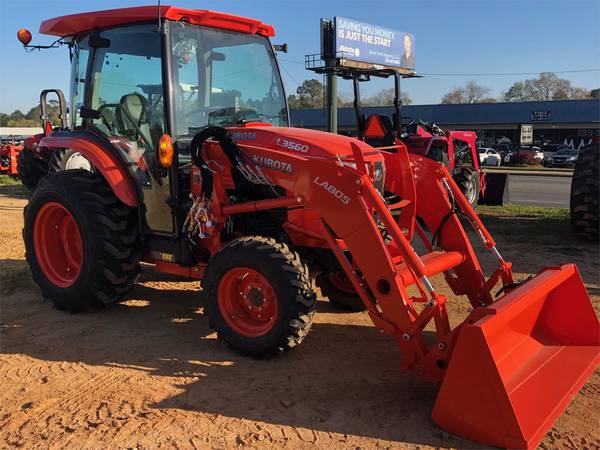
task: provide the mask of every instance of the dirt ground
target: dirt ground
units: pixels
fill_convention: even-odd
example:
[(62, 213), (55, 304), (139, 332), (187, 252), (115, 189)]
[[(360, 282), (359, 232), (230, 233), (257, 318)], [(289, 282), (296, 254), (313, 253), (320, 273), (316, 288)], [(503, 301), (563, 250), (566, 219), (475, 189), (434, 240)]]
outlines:
[[(145, 272), (125, 302), (101, 312), (75, 315), (55, 310), (48, 302), (44, 302), (30, 277), (21, 238), (22, 210), (27, 198), (20, 191), (0, 189), (0, 448), (230, 448), (238, 446), (257, 448), (482, 448), (478, 444), (452, 436), (437, 428), (430, 417), (437, 389), (399, 371), (401, 355), (392, 341), (377, 334), (365, 313), (338, 313), (322, 300), (311, 332), (303, 344), (294, 351), (273, 359), (258, 360), (240, 357), (225, 347), (208, 328), (197, 293), (197, 283), (179, 281)], [(535, 246), (512, 241), (510, 232), (497, 237), (505, 257), (513, 261), (519, 276), (544, 266), (571, 261), (578, 263), (598, 313), (600, 304), (598, 251), (575, 242), (559, 243), (562, 247)], [(540, 447), (569, 449), (600, 448), (600, 373), (596, 372), (548, 433)], [(463, 318), (467, 304), (463, 299), (450, 298), (450, 317)], [(509, 227), (521, 226), (514, 218)]]

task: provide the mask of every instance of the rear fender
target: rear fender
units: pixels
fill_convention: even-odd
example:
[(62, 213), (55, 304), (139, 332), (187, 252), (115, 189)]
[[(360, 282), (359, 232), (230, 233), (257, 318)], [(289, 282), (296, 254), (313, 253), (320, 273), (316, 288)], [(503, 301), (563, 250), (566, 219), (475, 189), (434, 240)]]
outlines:
[(39, 143), (39, 147), (54, 149), (68, 148), (73, 149), (85, 156), (92, 164), (103, 176), (109, 184), (117, 197), (125, 204), (131, 207), (136, 207), (141, 203), (138, 194), (133, 177), (126, 163), (116, 153), (109, 150), (92, 135), (86, 136), (87, 133), (80, 133), (76, 136), (66, 136), (55, 133), (42, 139)]

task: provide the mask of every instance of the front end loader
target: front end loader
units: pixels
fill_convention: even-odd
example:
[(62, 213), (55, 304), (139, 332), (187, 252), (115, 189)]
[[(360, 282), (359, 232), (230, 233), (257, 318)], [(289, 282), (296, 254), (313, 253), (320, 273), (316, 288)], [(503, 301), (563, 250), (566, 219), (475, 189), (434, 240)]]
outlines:
[[(447, 431), (481, 443), (512, 448), (534, 448), (600, 362), (600, 326), (576, 266), (544, 267), (537, 275), (520, 284), (513, 279), (511, 263), (502, 257), (496, 244), (445, 166), (425, 156), (409, 153), (402, 141), (386, 148), (374, 148), (362, 140), (316, 131), (288, 127), (288, 110), (271, 38), (274, 28), (259, 21), (211, 11), (152, 6), (71, 15), (42, 22), (40, 32), (56, 36), (71, 47), (73, 70), (70, 123), (46, 132), (30, 150), (37, 160), (48, 160), (58, 152), (76, 152), (90, 162), (90, 170), (68, 169), (52, 172), (39, 180), (26, 209), (23, 233), (29, 265), (44, 297), (65, 310), (99, 309), (124, 298), (135, 281), (142, 260), (159, 271), (201, 280), (205, 315), (220, 337), (243, 354), (268, 355), (292, 349), (307, 337), (316, 307), (315, 279), (337, 280), (328, 287), (362, 303), (378, 332), (391, 337), (402, 350), (402, 368), (441, 387), (431, 417)], [(438, 274), (456, 295), (467, 297), (473, 309), (458, 326), (451, 327), (445, 298), (431, 281)], [(475, 235), (498, 262), (495, 271), (485, 276), (468, 236)]]

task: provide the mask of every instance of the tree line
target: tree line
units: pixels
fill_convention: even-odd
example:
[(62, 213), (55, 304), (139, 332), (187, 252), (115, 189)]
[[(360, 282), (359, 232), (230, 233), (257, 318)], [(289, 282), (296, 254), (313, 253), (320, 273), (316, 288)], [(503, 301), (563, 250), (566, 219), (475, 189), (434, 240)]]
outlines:
[[(600, 99), (600, 89), (589, 89), (573, 86), (570, 80), (562, 79), (553, 73), (540, 73), (537, 78), (515, 82), (507, 91), (503, 92), (497, 97), (490, 96), (491, 88), (481, 85), (474, 80), (469, 80), (464, 86), (454, 88), (440, 99), (442, 104), (464, 104), (506, 102), (539, 101), (579, 99)], [(319, 108), (324, 107), (325, 97), (325, 86), (317, 79), (306, 80), (296, 89), (296, 93), (288, 96), (288, 101), (290, 109)], [(0, 127), (35, 127), (40, 126), (40, 105), (31, 108), (25, 115), (19, 109), (10, 114), (0, 113)], [(392, 104), (394, 96), (394, 88), (381, 90), (361, 100), (361, 106), (387, 106)], [(53, 125), (60, 125), (58, 104), (57, 100), (49, 100), (48, 105), (48, 116)], [(352, 99), (348, 93), (339, 93), (338, 98), (338, 106), (343, 107), (352, 107)], [(401, 98), (402, 104), (407, 105), (412, 103), (411, 97), (405, 92), (401, 92)]]
[[(537, 78), (515, 82), (507, 91), (503, 92), (497, 97), (490, 96), (491, 88), (481, 85), (474, 80), (469, 80), (463, 87), (456, 87), (442, 97), (441, 104), (448, 104), (491, 103), (503, 102), (541, 101), (600, 98), (600, 89), (594, 89), (590, 90), (572, 85), (571, 81), (559, 78), (555, 73), (540, 73)], [(323, 108), (325, 99), (325, 86), (314, 78), (303, 82), (296, 90), (296, 94), (287, 97), (291, 109), (314, 108)], [(382, 90), (360, 101), (363, 106), (384, 106), (392, 104), (394, 96), (394, 88)], [(338, 106), (352, 106), (352, 101), (347, 94), (341, 93), (338, 97)], [(406, 105), (413, 103), (407, 93), (402, 92), (401, 102)]]
[[(0, 127), (40, 127), (40, 121), (41, 109), (40, 105), (37, 105), (24, 114), (21, 110), (16, 110), (10, 114), (0, 113)], [(54, 127), (60, 125), (59, 112), (59, 105), (57, 100), (49, 100), (47, 106), (47, 111), (48, 119)]]
[(600, 98), (600, 89), (589, 89), (573, 86), (570, 80), (561, 79), (555, 73), (540, 73), (537, 78), (515, 82), (507, 91), (503, 92), (496, 98), (490, 96), (491, 89), (472, 80), (468, 81), (464, 87), (457, 87), (443, 96), (441, 104), (457, 104), (480, 103), (538, 101), (567, 100), (574, 100)]

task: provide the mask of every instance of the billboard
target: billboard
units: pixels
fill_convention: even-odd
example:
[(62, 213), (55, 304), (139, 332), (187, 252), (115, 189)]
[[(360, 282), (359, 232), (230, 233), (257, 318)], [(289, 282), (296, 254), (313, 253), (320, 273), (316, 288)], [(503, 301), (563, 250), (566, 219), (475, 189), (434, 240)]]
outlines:
[(411, 71), (415, 70), (414, 38), (412, 34), (341, 17), (334, 17), (334, 46), (336, 54), (341, 54), (343, 59), (391, 67), (400, 67)]

